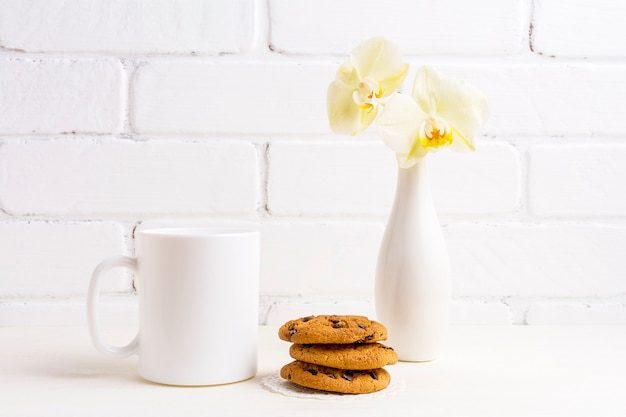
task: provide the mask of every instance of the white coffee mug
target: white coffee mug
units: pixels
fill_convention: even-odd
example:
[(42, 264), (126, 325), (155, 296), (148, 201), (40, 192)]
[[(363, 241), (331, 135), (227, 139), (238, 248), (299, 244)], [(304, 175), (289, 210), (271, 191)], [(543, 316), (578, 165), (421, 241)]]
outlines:
[[(164, 384), (191, 386), (223, 384), (245, 380), (255, 376), (257, 369), (257, 352), (259, 265), (259, 231), (218, 230), (206, 228), (163, 228), (136, 232), (136, 258), (120, 256), (108, 259), (100, 263), (92, 274), (87, 299), (87, 317), (92, 342), (99, 351), (112, 356), (123, 357), (138, 353), (138, 374), (146, 380)], [(116, 267), (125, 267), (134, 272), (137, 283), (139, 311), (139, 330), (134, 340), (127, 345), (120, 347), (109, 345), (102, 337), (97, 309), (100, 282), (106, 271)]]

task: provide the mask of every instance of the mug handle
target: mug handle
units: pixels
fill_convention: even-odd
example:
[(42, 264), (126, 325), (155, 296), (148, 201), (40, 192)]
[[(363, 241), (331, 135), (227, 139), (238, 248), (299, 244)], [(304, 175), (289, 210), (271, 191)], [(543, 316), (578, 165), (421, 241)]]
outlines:
[(137, 352), (139, 342), (138, 333), (130, 343), (125, 346), (118, 347), (108, 344), (102, 336), (100, 326), (99, 313), (97, 307), (99, 298), (100, 282), (101, 277), (109, 270), (118, 267), (124, 267), (129, 269), (137, 276), (137, 259), (123, 256), (115, 256), (107, 259), (101, 262), (95, 269), (92, 274), (89, 286), (87, 298), (87, 320), (91, 339), (93, 344), (101, 353), (112, 356), (121, 358), (129, 356)]

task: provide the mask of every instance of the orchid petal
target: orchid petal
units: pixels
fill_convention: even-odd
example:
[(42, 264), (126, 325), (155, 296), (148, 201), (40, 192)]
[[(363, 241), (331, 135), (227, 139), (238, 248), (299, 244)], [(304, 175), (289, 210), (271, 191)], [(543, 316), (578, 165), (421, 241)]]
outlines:
[[(441, 105), (440, 116), (447, 120), (451, 126), (454, 133), (454, 140), (451, 149), (456, 150), (475, 150), (475, 137), (481, 129), (487, 118), (489, 113), (487, 100), (479, 91), (469, 84), (459, 82), (455, 90), (456, 94), (446, 97)], [(448, 97), (451, 101), (447, 102)]]
[(370, 77), (378, 79), (387, 77), (388, 75), (398, 73), (404, 67), (404, 63), (400, 54), (396, 46), (385, 38), (378, 37), (367, 40), (352, 50), (351, 55), (351, 60), (358, 71), (361, 78)]
[(356, 135), (370, 126), (379, 114), (380, 106), (384, 105), (384, 101), (400, 87), (408, 71), (409, 66), (403, 62), (400, 54), (396, 47), (389, 41), (383, 38), (372, 38), (353, 49), (350, 59), (341, 64), (336, 74), (335, 79), (329, 86), (327, 92), (327, 111), (330, 127), (336, 133), (345, 133)]
[(418, 137), (420, 125), (426, 115), (412, 98), (406, 95), (396, 94), (389, 99), (384, 109), (379, 116), (377, 123), (378, 132), (384, 143), (396, 153), (400, 167), (412, 166), (428, 152), (419, 142)]
[(476, 135), (488, 117), (488, 109), (486, 97), (473, 86), (466, 82), (445, 77), (437, 71), (428, 67), (422, 67), (417, 72), (412, 93), (413, 97), (424, 111), (430, 114), (434, 114), (444, 119), (451, 126), (454, 133), (454, 138), (451, 149), (456, 150), (475, 150), (474, 140)]
[(383, 92), (382, 96), (387, 97), (397, 91), (401, 86), (405, 78), (408, 73), (409, 68), (409, 64), (405, 64), (400, 70), (400, 72), (392, 74), (385, 78), (380, 79), (379, 82), (381, 86)]
[(433, 114), (437, 113), (438, 103), (438, 96), (440, 95), (442, 74), (432, 68), (424, 66), (417, 70), (411, 95), (415, 100), (423, 111), (428, 114)]
[(358, 106), (353, 99), (353, 88), (339, 80), (334, 80), (329, 86), (327, 92), (327, 106), (328, 118), (331, 129), (335, 133), (355, 135), (361, 132), (371, 125), (377, 115), (377, 109), (372, 107), (363, 108)]
[(353, 88), (342, 81), (338, 80), (334, 80), (329, 86), (327, 92), (327, 111), (330, 128), (333, 132), (343, 134), (353, 134), (360, 130), (360, 109), (355, 103), (352, 96)]
[(349, 86), (356, 89), (360, 81), (358, 71), (351, 60), (348, 60), (341, 64), (336, 73), (335, 79), (343, 82)]
[(390, 95), (398, 89), (402, 83), (409, 69), (409, 65), (405, 64), (397, 47), (391, 42), (383, 38), (378, 37), (367, 40), (353, 50), (351, 54), (351, 59), (361, 79), (368, 77), (377, 80), (383, 89), (383, 96), (386, 97)]

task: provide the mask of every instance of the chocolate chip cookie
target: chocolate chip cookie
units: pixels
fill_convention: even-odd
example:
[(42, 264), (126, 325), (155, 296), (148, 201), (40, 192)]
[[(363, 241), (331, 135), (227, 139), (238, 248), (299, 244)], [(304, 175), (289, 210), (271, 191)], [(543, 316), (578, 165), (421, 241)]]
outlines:
[(334, 368), (356, 370), (368, 370), (394, 364), (398, 361), (398, 357), (396, 353), (392, 348), (379, 343), (354, 343), (352, 344), (293, 344), (290, 348), (290, 356), (295, 359), (305, 362)]
[(300, 386), (333, 392), (349, 394), (361, 394), (370, 393), (382, 390), (388, 386), (390, 382), (390, 376), (388, 372), (382, 368), (370, 370), (344, 370), (312, 364), (296, 360), (282, 367), (280, 373), (281, 377)]
[(309, 316), (289, 321), (279, 328), (279, 339), (300, 344), (338, 344), (361, 343), (372, 343), (387, 339), (387, 329), (381, 324), (375, 321), (370, 320), (366, 317), (351, 315), (323, 315), (319, 316)]

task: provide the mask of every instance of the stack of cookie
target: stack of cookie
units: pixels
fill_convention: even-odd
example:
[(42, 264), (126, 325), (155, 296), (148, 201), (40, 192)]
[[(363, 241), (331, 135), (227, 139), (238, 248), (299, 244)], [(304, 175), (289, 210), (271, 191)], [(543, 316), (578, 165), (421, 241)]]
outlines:
[(296, 360), (281, 368), (281, 377), (300, 386), (334, 392), (354, 394), (369, 393), (381, 390), (387, 387), (390, 382), (390, 375), (383, 367), (397, 362), (398, 358), (393, 349), (378, 342), (387, 338), (387, 330), (383, 325), (362, 316), (349, 316), (325, 315), (323, 316), (309, 316), (287, 322), (279, 330), (280, 339), (294, 343), (290, 348), (290, 356)]

